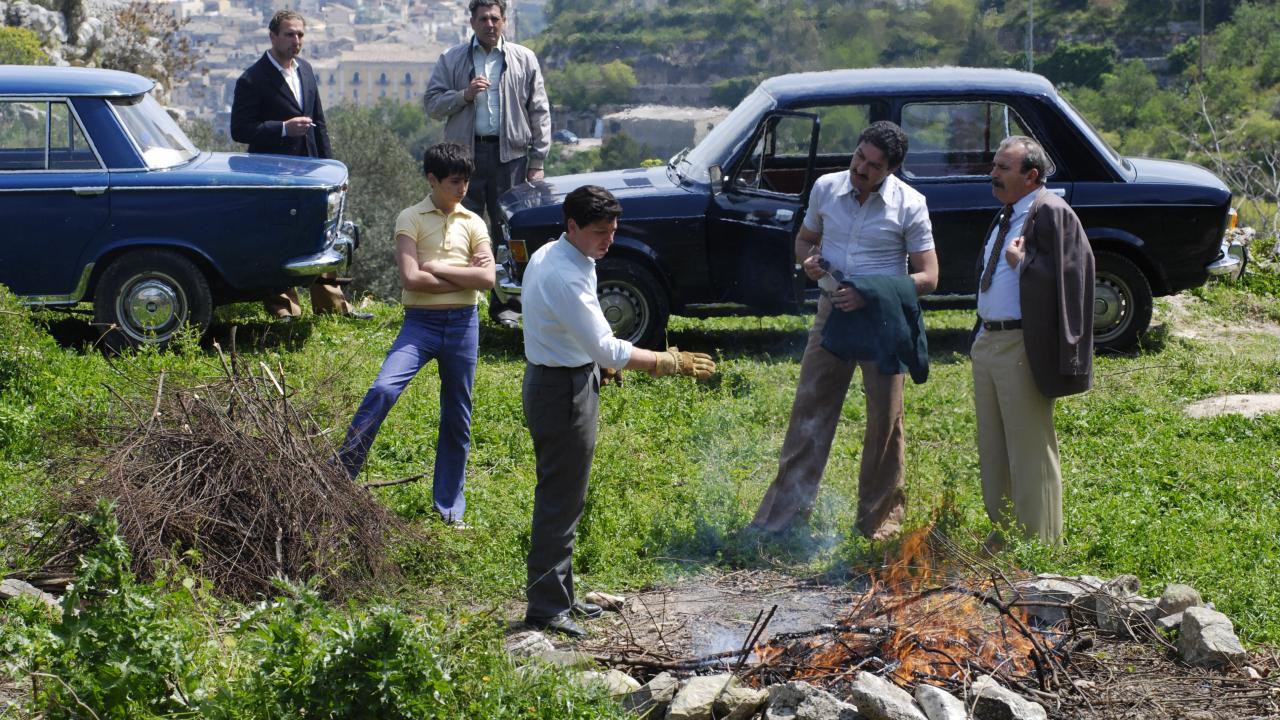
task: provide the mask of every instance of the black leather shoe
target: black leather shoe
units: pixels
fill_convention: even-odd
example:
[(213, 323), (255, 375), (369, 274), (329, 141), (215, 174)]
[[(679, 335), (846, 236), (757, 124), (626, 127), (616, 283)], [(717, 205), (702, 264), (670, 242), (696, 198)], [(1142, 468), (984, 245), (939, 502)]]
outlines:
[(532, 628), (553, 631), (574, 638), (581, 638), (587, 635), (586, 631), (571, 619), (568, 611), (549, 618), (541, 618), (525, 617), (525, 624)]
[(593, 619), (601, 616), (603, 612), (603, 608), (596, 604), (583, 601), (575, 601), (570, 611), (573, 616), (588, 619)]
[(368, 320), (373, 319), (374, 315), (372, 313), (359, 311), (352, 311), (345, 314), (347, 318), (355, 320)]

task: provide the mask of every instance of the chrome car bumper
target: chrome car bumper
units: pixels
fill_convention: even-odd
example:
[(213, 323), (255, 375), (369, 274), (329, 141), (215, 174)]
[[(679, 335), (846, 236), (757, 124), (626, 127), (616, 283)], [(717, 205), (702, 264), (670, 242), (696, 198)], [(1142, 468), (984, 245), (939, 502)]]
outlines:
[(1213, 276), (1226, 276), (1233, 280), (1237, 280), (1243, 273), (1248, 263), (1248, 252), (1246, 244), (1240, 240), (1228, 237), (1224, 238), (1218, 258), (1206, 266), (1208, 273)]
[(318, 253), (293, 258), (284, 263), (283, 269), (287, 274), (300, 277), (313, 276), (345, 270), (350, 265), (352, 253), (358, 241), (358, 232), (352, 223), (344, 223), (335, 234), (335, 239), (329, 247)]
[(505, 243), (499, 243), (495, 250), (495, 258), (496, 262), (494, 291), (500, 301), (506, 303), (519, 300), (522, 290), (520, 282), (514, 278), (515, 264), (508, 247)]

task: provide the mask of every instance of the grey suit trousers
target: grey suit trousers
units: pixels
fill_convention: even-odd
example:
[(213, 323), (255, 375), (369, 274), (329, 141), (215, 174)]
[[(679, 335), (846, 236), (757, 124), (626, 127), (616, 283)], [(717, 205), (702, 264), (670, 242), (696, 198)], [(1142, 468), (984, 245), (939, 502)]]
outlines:
[(527, 560), (527, 618), (549, 618), (571, 609), (575, 599), (572, 566), (572, 554), (577, 526), (583, 513), (597, 432), (599, 401), (599, 375), (594, 363), (572, 369), (529, 364), (526, 368), (522, 392), (524, 414), (534, 445), (537, 481), (535, 491), (530, 549)]

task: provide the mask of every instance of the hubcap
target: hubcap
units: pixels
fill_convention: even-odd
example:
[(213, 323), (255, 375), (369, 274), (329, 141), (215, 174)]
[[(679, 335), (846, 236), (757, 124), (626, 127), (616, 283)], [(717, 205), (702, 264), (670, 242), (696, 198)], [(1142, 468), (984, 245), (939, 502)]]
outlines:
[(123, 331), (138, 340), (144, 340), (151, 336), (162, 338), (177, 328), (185, 317), (186, 311), (184, 299), (175, 282), (165, 277), (148, 276), (129, 284), (119, 300), (120, 317)]
[(1124, 287), (1112, 278), (1098, 275), (1095, 286), (1094, 319), (1095, 333), (1104, 336), (1108, 333), (1121, 329), (1124, 325), (1130, 312), (1129, 299)]
[(599, 300), (604, 315), (616, 337), (634, 342), (647, 321), (647, 311), (641, 295), (631, 286), (619, 284), (610, 284), (600, 289)]

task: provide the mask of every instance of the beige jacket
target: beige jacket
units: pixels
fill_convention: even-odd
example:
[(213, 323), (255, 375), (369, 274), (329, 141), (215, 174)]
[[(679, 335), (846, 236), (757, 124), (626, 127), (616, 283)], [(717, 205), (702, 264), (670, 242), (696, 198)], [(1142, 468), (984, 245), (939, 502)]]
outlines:
[[(529, 169), (543, 168), (550, 144), (550, 111), (542, 74), (535, 54), (523, 46), (504, 41), (505, 65), (501, 78), (501, 118), (499, 156), (503, 163), (527, 156)], [(444, 51), (434, 68), (423, 101), (425, 112), (432, 118), (445, 121), (445, 140), (474, 149), (475, 105), (466, 101), (463, 94), (475, 74), (471, 54), (473, 41), (469, 40)]]

